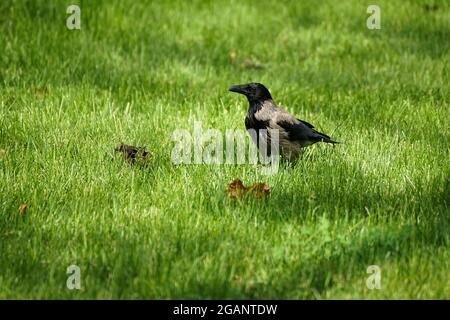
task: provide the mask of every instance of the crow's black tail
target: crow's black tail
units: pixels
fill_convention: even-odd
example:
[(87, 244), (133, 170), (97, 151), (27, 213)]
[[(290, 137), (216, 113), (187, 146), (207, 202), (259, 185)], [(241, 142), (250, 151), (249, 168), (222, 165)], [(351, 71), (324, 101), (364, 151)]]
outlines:
[(323, 139), (322, 142), (324, 142), (332, 144), (340, 144), (341, 142), (336, 141), (329, 139)]
[(329, 136), (320, 132), (314, 130), (315, 135), (314, 136), (313, 138), (318, 142), (323, 142), (333, 144), (340, 144), (341, 142), (336, 141), (332, 140)]

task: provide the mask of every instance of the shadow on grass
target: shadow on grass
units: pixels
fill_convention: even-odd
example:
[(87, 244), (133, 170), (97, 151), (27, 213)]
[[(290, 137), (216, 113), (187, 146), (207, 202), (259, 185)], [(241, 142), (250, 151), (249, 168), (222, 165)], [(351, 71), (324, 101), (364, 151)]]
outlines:
[[(448, 246), (449, 240), (448, 235), (449, 225), (441, 221), (428, 226), (425, 230), (416, 225), (405, 225), (401, 227), (391, 227), (374, 229), (362, 236), (357, 236), (344, 243), (338, 241), (322, 245), (325, 254), (313, 255), (305, 259), (300, 259), (296, 264), (285, 264), (284, 272), (280, 272), (279, 276), (262, 285), (257, 285), (248, 292), (250, 298), (290, 298), (294, 296), (298, 298), (316, 298), (318, 293), (321, 296), (339, 282), (347, 283), (356, 277), (361, 276), (360, 284), (364, 287), (367, 276), (366, 270), (369, 265), (382, 265), (386, 262), (399, 261), (406, 262), (410, 259), (420, 257), (424, 250), (432, 251)], [(277, 261), (278, 266), (283, 261)]]
[[(228, 266), (225, 276), (231, 274), (235, 275), (233, 280), (213, 284), (198, 282), (194, 279), (189, 279), (193, 288), (198, 287), (200, 291), (190, 294), (194, 297), (215, 298), (253, 298), (257, 299), (274, 298), (279, 299), (302, 298), (310, 299), (324, 296), (328, 289), (344, 284), (361, 285), (363, 290), (368, 276), (366, 270), (369, 265), (383, 265), (387, 263), (407, 263), (411, 259), (420, 259), (429, 257), (429, 253), (449, 245), (449, 234), (450, 226), (447, 213), (449, 204), (447, 184), (443, 191), (421, 196), (419, 200), (424, 202), (424, 208), (410, 208), (411, 220), (395, 216), (395, 208), (381, 213), (378, 219), (351, 231), (344, 223), (334, 231), (326, 230), (322, 231), (320, 227), (323, 214), (318, 211), (316, 217), (308, 217), (306, 222), (301, 220), (306, 218), (306, 213), (299, 210), (304, 208), (299, 206), (279, 214), (289, 206), (290, 197), (276, 196), (265, 203), (235, 203), (237, 207), (248, 206), (263, 220), (282, 219), (299, 228), (310, 227), (312, 233), (306, 237), (313, 237), (304, 243), (292, 236), (286, 238), (286, 248), (282, 247), (280, 255), (275, 253), (278, 244), (268, 247), (262, 262), (251, 256), (241, 257), (256, 264), (254, 278), (240, 278), (240, 274), (248, 274), (248, 265), (240, 265)], [(356, 208), (352, 213), (352, 219), (360, 220), (367, 217), (367, 213), (359, 207), (363, 206), (367, 197), (355, 198), (352, 194), (343, 192), (338, 196), (345, 197), (344, 202), (348, 204), (354, 204)], [(222, 237), (212, 235), (206, 231), (199, 230), (198, 237), (189, 239), (192, 246), (211, 241), (218, 246)], [(331, 223), (339, 225), (339, 216), (330, 215), (325, 218)], [(261, 272), (269, 274), (267, 280), (261, 280), (258, 276)], [(232, 235), (228, 235), (225, 239), (240, 242)], [(417, 211), (428, 212), (417, 219), (413, 217), (419, 215)], [(366, 201), (376, 201), (378, 195), (373, 195)], [(235, 255), (246, 254), (237, 248)], [(183, 297), (184, 292), (178, 292), (175, 297)], [(436, 212), (429, 212), (431, 207)], [(204, 247), (207, 251), (212, 247)], [(391, 201), (396, 197), (392, 196)]]

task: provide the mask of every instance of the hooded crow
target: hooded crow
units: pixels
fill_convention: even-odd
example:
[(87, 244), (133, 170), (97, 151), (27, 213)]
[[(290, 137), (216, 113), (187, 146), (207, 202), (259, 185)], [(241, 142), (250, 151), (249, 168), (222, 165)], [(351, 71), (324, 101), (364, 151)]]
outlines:
[[(279, 147), (281, 155), (289, 160), (295, 160), (299, 155), (302, 148), (318, 142), (324, 142), (334, 144), (338, 143), (325, 134), (321, 133), (314, 129), (314, 126), (307, 122), (299, 119), (289, 113), (276, 105), (268, 89), (263, 85), (259, 83), (247, 83), (249, 84), (236, 85), (229, 88), (230, 91), (242, 94), (246, 96), (249, 103), (249, 107), (247, 115), (245, 119), (245, 125), (247, 130), (254, 129), (257, 133), (255, 142), (260, 150), (259, 137), (261, 136), (267, 145), (267, 155), (270, 156), (270, 133), (271, 129), (278, 129), (279, 139)], [(258, 131), (264, 129), (266, 131)]]

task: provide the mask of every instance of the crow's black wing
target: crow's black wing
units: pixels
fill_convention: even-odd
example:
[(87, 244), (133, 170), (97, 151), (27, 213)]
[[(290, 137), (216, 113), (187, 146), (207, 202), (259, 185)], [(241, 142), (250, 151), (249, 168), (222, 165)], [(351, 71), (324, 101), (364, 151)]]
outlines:
[(299, 123), (294, 123), (287, 121), (278, 121), (277, 124), (288, 133), (290, 141), (291, 140), (302, 142), (312, 142), (312, 143), (321, 141), (329, 143), (338, 143), (334, 141), (327, 135), (317, 131), (311, 127), (310, 123), (309, 126), (302, 121)]
[(307, 141), (311, 139), (309, 138), (313, 132), (311, 128), (307, 125), (302, 122), (298, 123), (295, 123), (288, 120), (280, 120), (282, 121), (277, 121), (276, 124), (288, 133), (289, 140), (294, 141)]

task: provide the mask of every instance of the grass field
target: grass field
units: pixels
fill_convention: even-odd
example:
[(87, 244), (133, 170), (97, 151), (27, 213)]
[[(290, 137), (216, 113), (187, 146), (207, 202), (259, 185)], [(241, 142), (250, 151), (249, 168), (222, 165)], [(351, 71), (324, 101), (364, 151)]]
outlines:
[[(127, 299), (179, 298), (370, 299), (450, 299), (450, 143), (449, 74), (450, 4), (446, 1), (258, 1), (77, 1), (81, 9), (81, 30), (66, 29), (67, 7), (72, 1), (24, 1), (2, 0), (0, 10), (0, 298)], [(243, 97), (226, 91), (229, 85), (255, 81), (266, 84), (279, 104), (344, 144), (333, 146), (319, 144), (312, 146), (294, 166), (283, 165), (275, 176), (263, 176), (256, 165), (174, 165), (171, 160), (172, 132), (178, 128), (192, 130), (195, 121), (201, 121), (204, 128), (243, 129), (247, 103)], [(236, 177), (248, 184), (262, 181), (270, 184), (271, 196), (266, 199), (230, 200), (225, 187)], [(111, 153), (120, 142), (146, 147), (154, 154), (149, 167), (130, 166)], [(368, 30), (366, 24), (368, 4), (378, 4), (381, 9), (381, 30)], [(66, 269), (70, 264), (81, 267), (81, 290), (68, 290)], [(378, 265), (381, 270), (381, 289), (370, 290), (366, 285), (368, 265)], [(17, 213), (20, 204), (29, 205), (24, 214)]]

